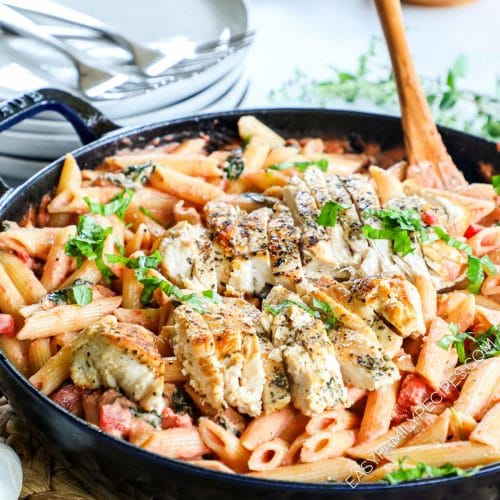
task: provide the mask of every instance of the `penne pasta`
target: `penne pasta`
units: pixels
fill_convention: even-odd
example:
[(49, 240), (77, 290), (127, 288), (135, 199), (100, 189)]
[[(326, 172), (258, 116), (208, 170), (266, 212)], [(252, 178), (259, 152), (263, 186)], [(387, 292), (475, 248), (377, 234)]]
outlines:
[(47, 293), (47, 291), (31, 269), (20, 259), (12, 254), (4, 252), (0, 252), (0, 263), (3, 267), (24, 300), (25, 304), (34, 304), (43, 298)]
[(28, 356), (30, 369), (32, 373), (36, 372), (42, 368), (51, 356), (50, 338), (43, 338), (41, 339), (37, 339), (31, 342), (28, 349)]
[(14, 337), (8, 337), (0, 334), (0, 349), (4, 352), (7, 357), (22, 374), (26, 376), (28, 375), (30, 370), (29, 365), (29, 361), (26, 344), (24, 342), (20, 341)]
[(396, 462), (404, 457), (409, 461), (414, 463), (419, 462), (424, 462), (431, 466), (441, 466), (447, 463), (453, 463), (456, 467), (468, 468), (480, 465), (485, 465), (500, 460), (500, 449), (491, 446), (465, 441), (459, 441), (446, 443), (404, 447), (393, 450), (389, 453), (388, 457), (392, 462)]
[(158, 330), (158, 325), (160, 310), (158, 309), (134, 309), (118, 308), (113, 313), (118, 319), (121, 322), (141, 325), (149, 330), (154, 331)]
[(454, 408), (450, 408), (450, 423), (449, 430), (452, 435), (454, 440), (461, 441), (468, 440), (471, 433), (477, 425), (476, 420), (472, 416), (458, 412)]
[(285, 440), (278, 438), (261, 444), (252, 451), (248, 463), (248, 468), (252, 471), (266, 471), (273, 470), (280, 466), (288, 450), (288, 444)]
[(478, 257), (482, 257), (485, 255), (500, 249), (500, 227), (496, 226), (485, 228), (467, 240), (467, 244), (471, 247), (473, 254)]
[(88, 213), (89, 208), (85, 200), (87, 197), (91, 202), (104, 204), (109, 203), (111, 199), (122, 192), (121, 188), (110, 186), (104, 187), (84, 187), (77, 189), (63, 191), (55, 196), (47, 206), (47, 211), (51, 214), (63, 213), (78, 214), (83, 214)]
[(26, 305), (22, 296), (9, 276), (2, 264), (0, 264), (0, 310), (4, 313), (10, 314), (14, 319), (18, 328), (22, 322), (22, 316), (19, 309)]
[[(139, 283), (135, 277), (135, 273), (133, 269), (123, 268), (122, 273), (122, 305), (125, 310), (135, 310), (139, 311), (142, 305), (141, 301), (141, 297), (144, 287), (141, 283)], [(156, 316), (156, 327), (158, 319)], [(149, 329), (154, 330), (157, 328), (150, 328)], [(136, 317), (140, 316), (136, 313)]]
[(276, 147), (283, 146), (285, 143), (284, 139), (271, 129), (253, 116), (242, 116), (238, 121), (238, 130), (240, 137), (244, 140), (250, 140), (253, 138), (257, 138), (261, 139), (269, 145), (269, 147)]
[(352, 447), (356, 440), (357, 432), (353, 430), (339, 430), (334, 432), (322, 431), (318, 432), (308, 438), (303, 442), (300, 454), (300, 460), (305, 463), (321, 461), (342, 455), (347, 449)]
[(248, 461), (250, 454), (248, 450), (244, 448), (241, 442), (236, 436), (208, 418), (202, 417), (199, 422), (199, 430), (202, 440), (209, 449), (216, 453), (219, 458), (229, 467), (236, 472), (243, 472), (248, 470)]
[(234, 474), (234, 471), (228, 467), (223, 463), (217, 460), (201, 459), (203, 460), (190, 460), (188, 461), (191, 465), (221, 472), (229, 473), (230, 474)]
[(18, 228), (3, 232), (0, 232), (0, 249), (7, 250), (15, 252), (19, 256), (24, 255), (27, 259), (33, 257), (45, 260), (54, 242), (54, 237), (63, 229), (54, 227), (36, 228), (31, 227), (29, 228)]
[(363, 468), (353, 460), (343, 457), (335, 458), (319, 462), (303, 464), (298, 464), (280, 467), (271, 471), (259, 472), (253, 472), (248, 475), (257, 478), (286, 481), (307, 482), (317, 483), (315, 482), (335, 481), (340, 482), (355, 478), (364, 474)]
[(479, 424), (475, 428), (470, 435), (470, 440), (492, 446), (497, 449), (500, 449), (500, 401), (486, 413)]
[(441, 294), (438, 299), (437, 315), (443, 319), (448, 323), (452, 323), (456, 325), (460, 331), (466, 331), (474, 323), (475, 309), (475, 300), (474, 295), (457, 291), (452, 293)]
[(80, 188), (82, 183), (82, 176), (81, 171), (75, 159), (72, 154), (68, 153), (65, 157), (58, 184), (56, 190), (56, 195), (69, 190), (76, 190)]
[(435, 421), (423, 429), (411, 439), (405, 443), (405, 446), (411, 446), (440, 443), (443, 443), (447, 440), (449, 432), (451, 413), (449, 409), (445, 409), (438, 417)]
[(375, 166), (370, 166), (369, 171), (375, 183), (376, 190), (382, 206), (392, 199), (400, 197), (404, 194), (402, 183), (392, 175), (385, 170)]
[(311, 417), (305, 428), (306, 432), (310, 435), (317, 433), (315, 432), (326, 431), (331, 432), (343, 429), (353, 429), (358, 428), (361, 422), (361, 418), (353, 412), (342, 408), (333, 410), (329, 410), (317, 415)]
[(71, 286), (75, 281), (79, 280), (82, 282), (86, 282), (94, 285), (98, 283), (102, 279), (102, 275), (101, 271), (97, 267), (95, 260), (88, 260), (83, 263), (81, 267), (75, 270), (58, 288), (61, 289)]
[(437, 316), (437, 292), (433, 283), (426, 277), (419, 274), (415, 278), (415, 285), (419, 294), (422, 306), (422, 312), (426, 326), (429, 328), (431, 321)]
[(186, 380), (186, 376), (183, 373), (183, 369), (181, 363), (174, 357), (168, 357), (164, 359), (164, 376), (165, 382), (174, 383), (182, 382)]
[(102, 317), (113, 313), (120, 305), (122, 298), (119, 296), (98, 299), (85, 306), (71, 305), (60, 305), (48, 310), (35, 313), (27, 318), (23, 327), (17, 334), (17, 338), (21, 340), (26, 339), (33, 339), (49, 337), (67, 332), (78, 331), (92, 324)]

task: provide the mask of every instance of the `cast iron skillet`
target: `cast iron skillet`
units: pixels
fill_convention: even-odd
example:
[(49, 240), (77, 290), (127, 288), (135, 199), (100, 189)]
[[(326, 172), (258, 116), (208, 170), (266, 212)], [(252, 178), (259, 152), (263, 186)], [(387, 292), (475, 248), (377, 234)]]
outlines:
[[(500, 465), (488, 466), (469, 478), (446, 478), (402, 484), (398, 486), (361, 484), (354, 488), (348, 484), (312, 484), (256, 480), (248, 477), (226, 474), (199, 468), (151, 454), (122, 441), (114, 439), (66, 411), (31, 386), (0, 351), (0, 384), (17, 414), (25, 419), (29, 427), (42, 441), (53, 455), (67, 465), (88, 484), (103, 483), (116, 491), (117, 498), (200, 499), (270, 499), (339, 498), (360, 499), (364, 498), (397, 499), (410, 494), (413, 499), (446, 498), (466, 499), (475, 498), (500, 499)], [(57, 110), (69, 119), (86, 145), (73, 152), (81, 168), (93, 168), (122, 145), (140, 147), (159, 137), (169, 136), (185, 138), (204, 132), (212, 136), (214, 148), (236, 135), (236, 122), (242, 114), (253, 114), (283, 135), (291, 137), (348, 137), (377, 142), (385, 148), (403, 143), (400, 120), (392, 117), (361, 113), (315, 109), (240, 110), (194, 117), (121, 130), (84, 101), (58, 90), (44, 89), (23, 96), (0, 106), (0, 131), (29, 116), (46, 109)], [(469, 181), (482, 181), (478, 161), (490, 164), (493, 172), (500, 172), (500, 156), (494, 144), (470, 135), (447, 129), (440, 129), (446, 145), (456, 163), (461, 167)], [(29, 204), (39, 202), (42, 196), (52, 190), (57, 182), (63, 159), (58, 159), (13, 191), (3, 184), (4, 195), (0, 202), (0, 220), (19, 220)]]

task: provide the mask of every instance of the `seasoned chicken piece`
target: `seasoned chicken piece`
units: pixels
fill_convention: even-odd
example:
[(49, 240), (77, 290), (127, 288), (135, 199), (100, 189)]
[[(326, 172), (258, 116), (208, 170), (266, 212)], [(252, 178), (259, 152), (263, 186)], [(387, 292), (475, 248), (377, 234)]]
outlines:
[(188, 378), (189, 385), (197, 392), (207, 405), (216, 411), (220, 410), (225, 407), (224, 394), (224, 385), (223, 368), (216, 354), (214, 338), (202, 315), (187, 305), (181, 305), (172, 312), (174, 331), (172, 338), (173, 350), (178, 360), (182, 363), (183, 369)]
[(273, 207), (273, 212), (268, 224), (268, 232), (269, 252), (273, 283), (281, 285), (291, 290), (295, 290), (296, 286), (304, 280), (299, 247), (300, 231), (295, 226), (289, 209), (283, 203), (276, 203)]
[[(306, 311), (299, 296), (278, 285), (272, 289), (264, 302), (266, 321), (272, 336), (273, 345), (280, 348), (291, 383), (292, 404), (306, 415), (310, 415), (319, 413), (338, 404), (345, 404), (347, 396), (333, 346), (327, 335), (322, 321)], [(276, 314), (272, 313), (273, 307)]]
[(217, 289), (217, 281), (215, 255), (214, 249), (207, 232), (201, 225), (194, 225), (182, 220), (166, 232), (159, 245), (158, 250), (162, 256), (161, 269), (163, 274), (172, 282), (182, 288), (186, 288), (195, 291), (201, 291), (209, 289)]
[(357, 276), (376, 274), (380, 271), (380, 263), (376, 252), (363, 234), (363, 226), (353, 201), (340, 177), (339, 176), (326, 174), (326, 181), (330, 195), (332, 200), (347, 208), (339, 212), (337, 216), (337, 225), (341, 226), (344, 232), (344, 238), (348, 243), (354, 259), (353, 268), (353, 274)]
[(237, 408), (240, 412), (253, 416), (258, 416), (262, 410), (262, 395), (265, 377), (259, 342), (254, 324), (254, 311), (247, 312), (251, 307), (260, 315), (258, 310), (246, 302), (240, 299), (228, 299), (223, 303), (208, 306), (203, 318), (214, 338), (217, 357), (223, 369), (224, 389), (224, 396), (227, 403)]
[(380, 316), (398, 332), (401, 336), (406, 337), (410, 335), (417, 336), (425, 335), (426, 329), (423, 317), (421, 301), (417, 289), (401, 275), (396, 274), (391, 276), (376, 276), (355, 280), (350, 283), (352, 296), (359, 303), (369, 308), (376, 314)]
[[(378, 229), (382, 228), (381, 222), (378, 218), (368, 215), (364, 210), (371, 209), (380, 209), (380, 203), (374, 187), (370, 184), (369, 179), (361, 175), (355, 174), (351, 176), (342, 178), (344, 184), (357, 208), (358, 214), (363, 224), (366, 224)], [(373, 240), (369, 239), (368, 243), (376, 252), (380, 265), (380, 269), (384, 272), (393, 272), (398, 270), (392, 261), (393, 252), (391, 243), (387, 240)]]
[(319, 225), (317, 222), (319, 211), (315, 201), (306, 184), (299, 177), (294, 176), (284, 188), (284, 201), (290, 209), (295, 222), (301, 231), (301, 245), (302, 259), (305, 273), (309, 275), (318, 277), (323, 274), (335, 274), (335, 271), (339, 269), (339, 264), (332, 250), (330, 239), (324, 227)]
[(120, 389), (131, 399), (137, 402), (147, 411), (157, 411), (160, 415), (164, 407), (163, 394), (163, 361), (158, 349), (155, 335), (143, 327), (135, 324), (119, 323), (114, 316), (107, 316), (92, 326), (84, 330), (81, 334), (86, 340), (75, 349), (70, 370), (73, 382), (78, 386), (91, 389), (97, 389), (101, 387)]
[(373, 390), (392, 383), (399, 378), (399, 372), (396, 366), (383, 351), (375, 333), (360, 317), (350, 311), (335, 299), (336, 291), (330, 284), (334, 281), (330, 279), (330, 283), (325, 282), (321, 290), (311, 291), (308, 297), (303, 297), (307, 301), (318, 300), (330, 306), (336, 318), (336, 322), (333, 328), (328, 331), (328, 336), (334, 345), (340, 365), (343, 378), (345, 382), (358, 388)]
[[(356, 262), (348, 242), (348, 234), (345, 233), (344, 227), (340, 222), (331, 227), (325, 228), (330, 240), (332, 251), (341, 267), (346, 269), (346, 277), (352, 274), (352, 267)], [(308, 168), (304, 174), (304, 179), (312, 194), (320, 211), (325, 206), (328, 201), (337, 201), (332, 200), (325, 177), (319, 168), (313, 166)]]
[(266, 207), (252, 211), (248, 214), (237, 207), (220, 200), (207, 203), (206, 209), (207, 222), (216, 242), (220, 245), (227, 264), (222, 281), (226, 288), (225, 293), (232, 296), (259, 295), (272, 279), (267, 238), (267, 226), (272, 210)]

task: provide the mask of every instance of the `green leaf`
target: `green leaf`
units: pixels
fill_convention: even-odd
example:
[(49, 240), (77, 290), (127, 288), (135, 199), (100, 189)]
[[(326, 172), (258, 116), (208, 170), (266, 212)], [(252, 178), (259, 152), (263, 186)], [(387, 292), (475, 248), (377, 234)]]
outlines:
[(292, 299), (285, 299), (283, 302), (275, 306), (267, 304), (264, 305), (264, 309), (268, 311), (273, 315), (277, 315), (281, 313), (286, 308), (294, 305), (302, 309), (308, 313), (312, 316), (318, 318), (319, 316), (319, 312), (314, 310), (301, 301), (296, 301)]
[(456, 79), (458, 77), (462, 77), (466, 75), (468, 68), (468, 62), (466, 57), (463, 54), (458, 56), (458, 57), (453, 64), (453, 65), (451, 69)]
[(127, 189), (112, 198), (109, 203), (103, 204), (96, 202), (92, 202), (88, 197), (84, 197), (85, 202), (89, 208), (90, 212), (98, 215), (109, 216), (115, 214), (123, 221), (124, 214), (133, 198), (134, 192), (132, 189)]
[(452, 108), (457, 102), (458, 96), (456, 92), (454, 91), (448, 91), (443, 94), (443, 95), (439, 103), (439, 108), (442, 110), (446, 110)]
[(444, 241), (449, 245), (460, 250), (464, 251), (467, 255), (471, 255), (472, 251), (471, 247), (464, 242), (458, 240), (452, 237), (442, 228), (438, 226), (432, 226), (432, 228), (440, 240)]
[(469, 279), (468, 290), (476, 295), (480, 292), (482, 284), (484, 280), (484, 272), (479, 258), (469, 255), (468, 258), (468, 268), (465, 276)]
[(162, 225), (154, 216), (151, 211), (142, 206), (139, 206), (139, 211), (155, 222), (160, 225)]
[(202, 292), (202, 295), (210, 301), (216, 304), (218, 304), (222, 303), (222, 297), (214, 290), (210, 289)]
[(336, 225), (338, 213), (339, 211), (343, 211), (349, 208), (340, 204), (335, 201), (329, 200), (322, 208), (318, 216), (317, 221), (318, 224), (325, 227), (332, 227)]
[(227, 179), (233, 180), (238, 179), (241, 175), (244, 169), (244, 163), (243, 159), (240, 155), (232, 154), (227, 157), (224, 163), (223, 169), (226, 174)]
[(326, 317), (324, 321), (326, 328), (330, 330), (330, 329), (334, 328), (337, 320), (337, 317), (331, 305), (327, 303), (316, 298), (313, 298), (312, 304), (314, 309), (325, 315)]
[(492, 184), (495, 191), (499, 196), (500, 194), (500, 175), (494, 175), (492, 178)]
[(500, 120), (496, 119), (491, 116), (488, 116), (487, 119), (486, 123), (485, 128), (486, 133), (494, 139), (496, 139), (500, 138)]
[(267, 170), (286, 170), (294, 168), (304, 173), (309, 167), (314, 166), (318, 167), (321, 171), (327, 171), (329, 165), (328, 160), (323, 158), (315, 161), (286, 162), (269, 166)]
[(84, 306), (92, 302), (92, 289), (87, 285), (74, 285), (71, 289), (73, 300), (74, 303), (80, 306)]
[(92, 283), (78, 279), (70, 286), (47, 294), (46, 298), (51, 301), (57, 304), (76, 304), (80, 306), (84, 306), (92, 302)]

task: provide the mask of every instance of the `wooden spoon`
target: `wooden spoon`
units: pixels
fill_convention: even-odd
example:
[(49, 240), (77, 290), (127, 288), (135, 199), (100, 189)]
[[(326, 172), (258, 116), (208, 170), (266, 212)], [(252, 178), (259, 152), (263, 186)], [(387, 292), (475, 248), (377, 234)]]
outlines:
[(404, 28), (401, 5), (399, 0), (376, 0), (378, 13), (383, 29), (391, 59), (398, 90), (405, 144), (407, 154), (410, 165), (406, 176), (413, 178), (422, 185), (426, 186), (456, 190), (468, 184), (463, 175), (458, 169), (449, 155), (433, 120), (430, 109), (420, 83), (409, 49)]

